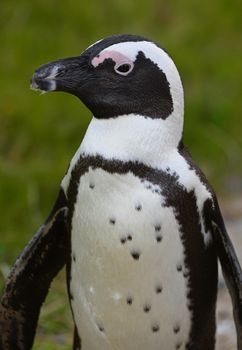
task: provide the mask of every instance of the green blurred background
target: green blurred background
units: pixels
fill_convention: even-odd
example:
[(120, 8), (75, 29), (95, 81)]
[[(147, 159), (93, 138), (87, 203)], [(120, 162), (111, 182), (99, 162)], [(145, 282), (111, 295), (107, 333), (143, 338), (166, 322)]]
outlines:
[[(10, 266), (23, 247), (48, 214), (57, 193), (59, 184), (71, 158), (80, 143), (91, 117), (90, 113), (75, 97), (61, 93), (41, 95), (29, 90), (29, 82), (32, 74), (36, 67), (51, 60), (78, 54), (95, 41), (106, 36), (121, 33), (133, 33), (152, 38), (166, 48), (173, 58), (181, 74), (185, 90), (185, 141), (191, 152), (215, 187), (220, 196), (237, 195), (242, 191), (241, 173), (242, 145), (241, 132), (242, 105), (241, 101), (242, 87), (242, 23), (241, 19), (242, 7), (241, 0), (166, 1), (150, 0), (65, 1), (41, 0), (1, 0), (0, 5), (0, 155), (0, 208), (1, 212), (0, 229), (0, 289)], [(42, 312), (35, 349), (70, 349), (72, 325), (65, 289), (64, 271), (56, 280)]]

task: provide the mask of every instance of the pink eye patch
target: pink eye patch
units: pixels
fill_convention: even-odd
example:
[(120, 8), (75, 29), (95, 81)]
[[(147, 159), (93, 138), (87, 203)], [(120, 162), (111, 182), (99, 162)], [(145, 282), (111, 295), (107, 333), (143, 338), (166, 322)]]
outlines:
[(134, 64), (132, 60), (131, 60), (126, 56), (116, 51), (107, 51), (109, 50), (99, 53), (101, 54), (93, 58), (91, 62), (94, 67), (96, 67), (102, 63), (103, 63), (105, 59), (112, 59), (115, 63), (115, 68), (116, 68), (122, 65), (127, 64), (133, 67)]

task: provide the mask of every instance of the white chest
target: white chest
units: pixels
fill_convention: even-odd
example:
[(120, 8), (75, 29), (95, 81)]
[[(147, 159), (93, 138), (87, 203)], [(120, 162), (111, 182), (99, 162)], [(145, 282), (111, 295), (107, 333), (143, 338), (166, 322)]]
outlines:
[(167, 350), (185, 349), (185, 343), (188, 339), (191, 323), (191, 316), (187, 306), (187, 282), (183, 274), (188, 271), (184, 263), (184, 251), (179, 234), (179, 226), (176, 220), (172, 209), (163, 206), (163, 200), (158, 188), (147, 182), (142, 182), (136, 177), (130, 173), (122, 175), (108, 173), (101, 169), (90, 170), (80, 180), (79, 189), (72, 222), (72, 257), (70, 290), (73, 296), (72, 305), (75, 320), (82, 343), (82, 350), (159, 350), (163, 348)]

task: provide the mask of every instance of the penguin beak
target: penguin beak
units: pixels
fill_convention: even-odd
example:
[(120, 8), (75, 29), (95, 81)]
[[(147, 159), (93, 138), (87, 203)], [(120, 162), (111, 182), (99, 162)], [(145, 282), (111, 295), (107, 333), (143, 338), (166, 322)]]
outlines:
[(31, 81), (31, 89), (44, 92), (59, 91), (63, 91), (75, 94), (75, 91), (79, 89), (87, 80), (87, 70), (88, 66), (87, 59), (81, 56), (62, 59), (45, 64), (38, 68), (33, 75)]

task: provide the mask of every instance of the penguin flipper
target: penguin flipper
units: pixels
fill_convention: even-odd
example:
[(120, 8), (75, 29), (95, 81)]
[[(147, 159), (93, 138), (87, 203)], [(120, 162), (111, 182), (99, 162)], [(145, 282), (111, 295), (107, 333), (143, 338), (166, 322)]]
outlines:
[(232, 243), (226, 230), (222, 216), (219, 209), (217, 204), (214, 220), (212, 220), (213, 234), (213, 238), (215, 243), (218, 256), (222, 269), (225, 280), (232, 300), (233, 308), (233, 312), (236, 328), (237, 336), (237, 340), (238, 350), (242, 350), (242, 270), (236, 254)]
[(67, 205), (65, 195), (62, 188), (55, 204), (47, 219), (34, 236), (17, 259), (6, 282), (6, 285), (0, 303), (0, 350), (27, 350), (31, 349), (34, 338), (41, 306), (44, 301), (49, 289), (50, 284), (58, 272), (65, 264), (67, 259), (68, 233), (66, 223)]

